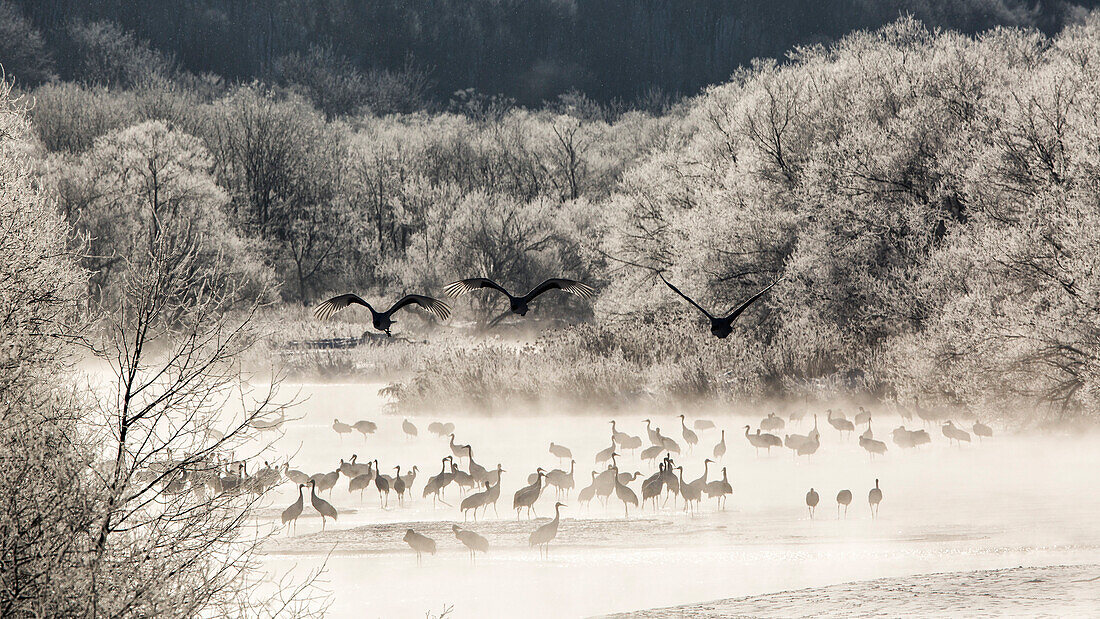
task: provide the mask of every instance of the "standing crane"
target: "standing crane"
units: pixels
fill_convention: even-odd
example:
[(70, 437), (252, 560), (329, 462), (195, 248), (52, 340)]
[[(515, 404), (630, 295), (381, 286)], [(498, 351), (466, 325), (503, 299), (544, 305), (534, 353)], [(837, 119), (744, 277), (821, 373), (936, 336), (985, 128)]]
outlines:
[(663, 446), (659, 431), (651, 428), (651, 419), (644, 419), (643, 421), (646, 425), (646, 430), (650, 441), (652, 445), (657, 446)]
[(810, 518), (813, 519), (815, 509), (819, 502), (820, 498), (817, 492), (812, 487), (806, 495), (805, 501), (808, 508)]
[(717, 498), (719, 509), (724, 509), (726, 498), (734, 492), (728, 480), (726, 467), (722, 468), (722, 479), (710, 482), (706, 486), (705, 490), (708, 498)]
[(495, 478), (496, 478), (495, 483), (489, 487), (489, 494), (484, 505), (492, 504), (494, 508), (494, 514), (499, 517), (499, 514), (497, 510), (497, 503), (500, 497), (501, 481), (501, 474), (506, 471), (501, 468), (501, 464), (498, 462)]
[(853, 423), (847, 419), (843, 414), (835, 417), (831, 408), (827, 412), (827, 421), (842, 434), (845, 432), (849, 433), (854, 432), (855, 427)]
[(879, 486), (879, 480), (876, 479), (874, 488), (870, 490), (868, 497), (870, 509), (872, 514), (872, 518), (877, 518), (879, 510), (880, 504), (883, 498), (883, 494)]
[(281, 516), (282, 524), (286, 525), (289, 521), (294, 529), (296, 527), (296, 522), (302, 513), (304, 504), (303, 490), (304, 486), (303, 484), (298, 484), (299, 494), (297, 501), (283, 511)]
[(591, 473), (591, 483), (580, 491), (577, 498), (579, 502), (588, 506), (593, 498), (594, 498), (597, 487), (597, 481), (596, 483), (597, 474), (594, 470)]
[(558, 501), (555, 505), (555, 518), (550, 522), (542, 525), (531, 534), (529, 540), (530, 547), (540, 546), (540, 556), (544, 555), (548, 558), (548, 548), (549, 542), (556, 538), (558, 532), (560, 521), (560, 508), (567, 506)]
[(469, 530), (463, 529), (457, 525), (452, 525), (452, 531), (457, 539), (465, 546), (469, 549), (472, 564), (476, 563), (476, 552), (486, 553), (489, 548), (488, 540), (475, 532)]
[(561, 445), (558, 445), (551, 441), (549, 448), (549, 453), (550, 453), (559, 459), (559, 464), (561, 464), (564, 459), (574, 459), (570, 449)]
[(366, 441), (366, 439), (368, 434), (372, 434), (377, 430), (377, 425), (373, 422), (366, 420), (360, 420), (351, 426), (353, 429), (361, 433)]
[(842, 505), (844, 509), (844, 515), (846, 518), (847, 511), (853, 497), (852, 493), (849, 489), (844, 489), (839, 492), (836, 497), (838, 513), (838, 520), (840, 517), (840, 509)]
[(398, 495), (399, 506), (403, 506), (403, 500), (406, 488), (405, 480), (401, 477), (400, 470), (401, 467), (399, 465), (395, 467), (396, 473), (393, 483), (393, 491)]
[(533, 514), (537, 517), (537, 512), (534, 512), (534, 504), (540, 496), (542, 491), (542, 480), (545, 475), (544, 471), (540, 466), (535, 473), (537, 477), (533, 483), (515, 492), (513, 503), (513, 507), (517, 513), (517, 520), (519, 519), (520, 509), (527, 508), (529, 517)]
[(688, 446), (689, 451), (693, 450), (693, 448), (698, 442), (698, 435), (686, 426), (685, 415), (681, 414), (679, 416), (681, 420), (682, 430), (682, 434), (685, 442)]
[(762, 430), (771, 431), (776, 431), (784, 429), (785, 425), (784, 420), (773, 412), (770, 412), (768, 416), (762, 419), (759, 426)]
[(337, 510), (329, 503), (316, 495), (316, 482), (311, 479), (311, 503), (314, 508), (322, 517), (322, 531), (325, 527), (325, 517), (331, 518), (335, 521), (337, 518)]
[(615, 493), (618, 499), (622, 501), (624, 506), (624, 514), (627, 519), (629, 516), (629, 505), (638, 506), (638, 497), (629, 487), (620, 481), (617, 474), (614, 479)]
[(426, 552), (434, 555), (436, 552), (436, 544), (434, 540), (418, 533), (411, 528), (406, 531), (403, 540), (416, 552), (417, 562), (417, 566), (421, 565), (422, 559), (422, 553)]
[(387, 506), (388, 504), (388, 497), (390, 490), (390, 483), (388, 479), (385, 475), (380, 474), (380, 470), (377, 459), (374, 462), (376, 474), (375, 479), (375, 486), (379, 493), (380, 507), (384, 508), (383, 501), (383, 493), (385, 496)]
[(689, 510), (692, 515), (694, 515), (694, 506), (701, 501), (701, 489), (683, 480), (683, 466), (677, 466), (676, 469), (679, 473), (679, 491), (685, 502), (685, 510)]
[(340, 436), (341, 440), (344, 434), (349, 434), (352, 430), (352, 426), (345, 423), (340, 422), (338, 419), (334, 419), (332, 426), (333, 430)]
[(468, 468), (469, 474), (475, 482), (481, 483), (487, 480), (489, 475), (487, 470), (482, 466), (473, 460), (471, 444), (466, 446)]

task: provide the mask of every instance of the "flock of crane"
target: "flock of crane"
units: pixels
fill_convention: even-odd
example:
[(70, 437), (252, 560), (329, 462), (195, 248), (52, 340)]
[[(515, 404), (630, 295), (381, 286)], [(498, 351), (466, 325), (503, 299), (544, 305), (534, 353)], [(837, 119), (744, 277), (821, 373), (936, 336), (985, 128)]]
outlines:
[[(621, 503), (627, 519), (631, 508), (645, 509), (648, 502), (656, 511), (672, 501), (672, 509), (681, 509), (694, 516), (704, 500), (713, 500), (720, 511), (733, 491), (726, 466), (721, 468), (721, 478), (712, 478), (710, 465), (720, 463), (727, 454), (726, 430), (719, 430), (711, 420), (697, 418), (689, 428), (686, 415), (679, 415), (679, 433), (687, 452), (694, 452), (700, 442), (700, 433), (718, 431), (720, 437), (702, 463), (702, 474), (694, 479), (685, 479), (680, 441), (666, 435), (648, 419), (643, 420), (649, 446), (643, 449), (644, 438), (621, 431), (616, 421), (610, 421), (609, 445), (595, 454), (597, 468), (576, 495), (577, 502), (585, 506), (595, 499), (605, 506), (614, 500)], [(448, 440), (449, 453), (440, 457), (440, 471), (426, 480), (418, 493), (422, 499), (453, 508), (446, 500), (446, 490), (454, 485), (462, 497), (458, 506), (464, 525), (453, 524), (452, 533), (474, 556), (489, 549), (489, 540), (464, 526), (492, 507), (496, 516), (504, 469), (500, 463), (488, 468), (477, 462), (473, 445), (456, 443), (455, 424), (435, 421), (428, 426), (429, 433)], [(340, 478), (346, 478), (348, 492), (361, 494), (372, 488), (378, 493), (379, 508), (390, 508), (391, 493), (395, 495), (398, 508), (406, 504), (419, 475), (419, 466), (382, 468), (377, 458), (360, 463), (354, 454), (349, 461), (342, 458), (336, 470), (310, 475), (290, 467), (289, 462), (274, 470), (269, 466), (262, 471), (269, 479), (275, 470), (276, 483), (284, 478), (298, 485), (298, 499), (283, 511), (281, 521), (292, 533), (305, 508), (305, 488), (310, 488), (310, 503), (322, 518), (322, 531), (328, 519), (336, 520), (339, 511), (317, 493), (332, 493)], [(526, 478), (526, 485), (513, 493), (512, 506), (517, 519), (537, 517), (536, 503), (552, 488), (555, 496), (554, 518), (532, 530), (528, 543), (545, 554), (559, 531), (561, 510), (576, 488), (576, 459), (569, 447), (550, 441), (548, 453), (558, 460), (558, 467), (551, 470), (539, 467)], [(813, 414), (813, 426), (805, 436), (783, 431), (805, 417), (800, 411), (784, 419), (772, 413), (762, 419), (754, 432), (747, 424), (743, 432), (747, 443), (757, 451), (787, 447), (795, 457), (811, 457), (821, 446), (818, 414)], [(889, 451), (885, 442), (874, 438), (871, 414), (861, 407), (851, 421), (839, 411), (825, 410), (826, 420), (843, 440), (864, 426), (857, 443), (873, 459)], [(970, 433), (933, 410), (896, 407), (903, 420), (912, 420), (915, 415), (927, 423), (942, 421), (941, 432), (952, 443), (970, 442)], [(926, 429), (911, 430), (902, 425), (892, 430), (891, 439), (898, 449), (914, 449), (932, 441)], [(416, 552), (418, 564), (424, 554), (436, 554), (436, 541), (409, 528), (402, 539)], [(331, 428), (341, 436), (357, 431), (365, 437), (375, 434), (378, 425), (364, 419), (349, 425), (336, 419)], [(619, 469), (628, 452), (642, 461), (657, 464), (649, 476)], [(877, 479), (867, 494), (871, 517), (876, 518), (884, 495)], [(851, 490), (843, 489), (836, 496), (837, 518), (845, 517), (854, 497)], [(812, 487), (804, 499), (812, 520), (821, 497)], [(400, 425), (407, 440), (419, 437), (419, 429), (407, 418)], [(977, 421), (972, 428), (977, 437), (992, 437), (992, 429)], [(638, 492), (630, 486), (642, 478)]]
[[(446, 303), (430, 296), (417, 294), (405, 295), (386, 310), (380, 312), (365, 300), (353, 293), (347, 293), (328, 299), (315, 308), (315, 316), (322, 320), (330, 318), (336, 313), (352, 305), (359, 305), (368, 309), (371, 314), (373, 328), (392, 336), (391, 328), (395, 321), (392, 316), (403, 308), (417, 306), (440, 321), (449, 319), (452, 310)], [(584, 282), (563, 278), (547, 279), (522, 296), (513, 295), (497, 282), (487, 278), (475, 277), (452, 282), (443, 289), (446, 294), (456, 297), (482, 289), (489, 289), (503, 294), (509, 300), (509, 312), (524, 317), (530, 309), (529, 304), (537, 297), (551, 290), (558, 290), (583, 298), (592, 298), (596, 291)], [(672, 290), (701, 312), (709, 320), (711, 333), (722, 340), (732, 334), (732, 324), (744, 311), (780, 281), (776, 280), (747, 299), (724, 316), (715, 316), (669, 282), (658, 271), (657, 276)], [(505, 312), (493, 320), (494, 324), (509, 313)]]

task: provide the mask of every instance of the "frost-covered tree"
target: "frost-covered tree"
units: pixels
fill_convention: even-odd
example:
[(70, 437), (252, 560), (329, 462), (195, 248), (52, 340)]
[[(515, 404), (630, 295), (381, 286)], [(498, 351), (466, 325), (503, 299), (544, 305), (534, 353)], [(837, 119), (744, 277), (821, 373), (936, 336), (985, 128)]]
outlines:
[(101, 304), (119, 295), (128, 271), (161, 244), (194, 247), (195, 257), (190, 268), (238, 280), (245, 295), (257, 295), (268, 284), (269, 272), (255, 257), (253, 247), (236, 234), (226, 211), (229, 200), (225, 191), (213, 180), (211, 160), (202, 142), (159, 121), (149, 121), (104, 135), (73, 165), (63, 165), (58, 180), (64, 211), (78, 235), (87, 240), (86, 261), (94, 296)]

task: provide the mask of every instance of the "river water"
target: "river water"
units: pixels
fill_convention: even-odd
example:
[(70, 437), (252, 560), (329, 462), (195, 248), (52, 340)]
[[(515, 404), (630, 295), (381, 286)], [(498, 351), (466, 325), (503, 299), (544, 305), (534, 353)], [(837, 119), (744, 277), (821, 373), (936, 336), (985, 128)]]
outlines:
[[(293, 536), (284, 531), (264, 547), (263, 562), (273, 577), (326, 566), (321, 586), (331, 594), (331, 617), (422, 617), (453, 606), (449, 617), (563, 617), (586, 616), (920, 573), (1100, 562), (1100, 496), (1095, 491), (1100, 465), (1100, 434), (1066, 435), (1025, 433), (994, 425), (995, 437), (959, 447), (949, 444), (936, 427), (930, 427), (933, 444), (902, 451), (888, 437), (901, 420), (888, 414), (872, 422), (876, 437), (887, 442), (889, 453), (872, 460), (853, 436), (842, 435), (820, 419), (821, 449), (811, 458), (795, 458), (788, 449), (755, 452), (743, 435), (745, 423), (755, 427), (761, 416), (706, 415), (719, 429), (699, 431), (700, 445), (676, 458), (688, 481), (699, 477), (722, 428), (726, 429), (727, 454), (710, 472), (714, 480), (725, 466), (734, 492), (724, 510), (709, 500), (692, 516), (679, 505), (624, 514), (622, 502), (578, 504), (575, 491), (566, 498), (559, 533), (546, 559), (527, 546), (527, 536), (553, 512), (554, 491), (545, 492), (535, 508), (542, 520), (516, 519), (511, 497), (536, 467), (569, 469), (547, 451), (550, 441), (570, 447), (576, 460), (576, 489), (587, 486), (596, 452), (610, 445), (610, 417), (571, 414), (410, 416), (420, 434), (411, 440), (401, 430), (402, 417), (389, 414), (376, 384), (294, 385), (305, 399), (273, 443), (271, 459), (291, 457), (291, 467), (310, 474), (335, 470), (341, 458), (378, 459), (384, 472), (418, 465), (419, 475), (404, 507), (391, 494), (388, 508), (381, 508), (377, 491), (350, 494), (344, 477), (327, 498), (341, 514), (321, 530), (321, 519), (308, 503)], [(500, 462), (506, 470), (497, 517), (492, 511), (465, 525), (488, 538), (492, 549), (473, 563), (450, 529), (451, 523), (462, 524), (457, 487), (448, 487), (445, 506), (420, 497), (423, 484), (450, 452), (447, 440), (427, 433), (429, 422), (453, 421), (458, 442), (473, 444), (475, 461), (490, 469)], [(436, 539), (440, 551), (420, 564), (402, 538), (408, 527)], [(298, 489), (288, 482), (278, 488), (261, 514), (264, 522), (278, 522), (281, 511), (296, 499)], [(375, 435), (339, 435), (331, 428), (335, 417), (348, 424), (364, 418), (379, 424)], [(618, 429), (648, 441), (640, 415), (619, 414)], [(878, 478), (885, 495), (878, 520), (871, 519), (866, 496)], [(652, 419), (684, 448), (679, 419), (670, 414)], [(650, 474), (656, 466), (626, 453), (619, 469)], [(855, 498), (846, 518), (837, 518), (835, 495), (850, 488)], [(822, 496), (815, 518), (810, 520), (803, 498), (811, 486)], [(812, 418), (785, 430), (808, 433)], [(630, 486), (640, 495), (641, 478)]]

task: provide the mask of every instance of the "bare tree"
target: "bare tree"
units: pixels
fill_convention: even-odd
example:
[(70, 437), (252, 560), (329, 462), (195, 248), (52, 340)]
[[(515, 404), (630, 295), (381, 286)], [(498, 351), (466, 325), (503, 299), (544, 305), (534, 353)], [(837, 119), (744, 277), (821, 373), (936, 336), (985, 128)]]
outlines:
[[(274, 467), (247, 473), (247, 456), (264, 450), (251, 424), (284, 408), (274, 400), (279, 380), (263, 381), (267, 388), (253, 389), (240, 370), (240, 356), (256, 338), (252, 322), (258, 303), (238, 313), (226, 314), (224, 300), (237, 294), (241, 279), (194, 266), (200, 252), (180, 221), (162, 220), (145, 254), (132, 257), (116, 307), (82, 334), (77, 325), (97, 318), (81, 311), (81, 275), (67, 247), (68, 228), (30, 180), (16, 141), (27, 138), (22, 112), (0, 89), (0, 163), (0, 292), (3, 377), (0, 382), (0, 457), (5, 468), (0, 494), (0, 616), (88, 616), (302, 615), (314, 608), (312, 577), (286, 590), (291, 597), (258, 601), (251, 592), (260, 575), (254, 557), (267, 532), (244, 533), (256, 504), (280, 478)], [(76, 343), (107, 366), (108, 372), (92, 371), (85, 387), (69, 369)]]
[(92, 433), (100, 450), (95, 482), (101, 486), (101, 508), (97, 510), (88, 565), (87, 616), (124, 614), (190, 616), (215, 609), (226, 610), (248, 602), (247, 580), (255, 567), (253, 556), (264, 534), (248, 540), (242, 533), (256, 503), (281, 477), (274, 467), (248, 472), (248, 454), (258, 455), (264, 448), (251, 424), (280, 413), (286, 405), (276, 402), (277, 378), (254, 390), (240, 368), (240, 358), (256, 340), (253, 322), (258, 303), (239, 313), (223, 314), (225, 300), (237, 296), (233, 281), (194, 269), (195, 248), (170, 234), (161, 234), (144, 262), (130, 266), (125, 292), (93, 350), (111, 369), (112, 381), (97, 388), (98, 413)]

